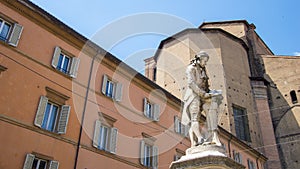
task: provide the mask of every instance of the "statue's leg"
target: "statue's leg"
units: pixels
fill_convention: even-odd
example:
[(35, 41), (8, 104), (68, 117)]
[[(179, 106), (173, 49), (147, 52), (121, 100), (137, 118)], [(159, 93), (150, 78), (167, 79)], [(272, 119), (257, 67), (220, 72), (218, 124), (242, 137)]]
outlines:
[(200, 131), (200, 126), (198, 120), (197, 122), (193, 122), (191, 123), (191, 127), (193, 130), (195, 135), (196, 135), (198, 142), (197, 141), (196, 145), (200, 145), (203, 144), (204, 140), (204, 139)]
[(189, 138), (190, 136), (191, 145), (192, 147), (196, 146), (196, 142), (194, 138), (194, 132), (193, 131), (192, 124), (189, 130)]

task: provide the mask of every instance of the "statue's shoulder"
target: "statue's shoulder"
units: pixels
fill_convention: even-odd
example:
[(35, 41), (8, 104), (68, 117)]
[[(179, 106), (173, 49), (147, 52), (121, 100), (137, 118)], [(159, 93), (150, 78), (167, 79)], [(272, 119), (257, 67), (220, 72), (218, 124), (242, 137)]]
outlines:
[(186, 70), (189, 71), (195, 70), (196, 69), (196, 65), (194, 64), (190, 64), (188, 65)]

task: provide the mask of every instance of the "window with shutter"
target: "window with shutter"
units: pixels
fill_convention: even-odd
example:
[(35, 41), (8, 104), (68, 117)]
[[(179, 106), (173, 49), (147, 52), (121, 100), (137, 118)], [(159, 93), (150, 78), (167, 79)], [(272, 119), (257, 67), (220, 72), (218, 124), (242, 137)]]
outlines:
[(39, 127), (46, 130), (60, 134), (65, 134), (66, 132), (69, 116), (70, 110), (70, 106), (66, 105), (61, 106), (55, 103), (50, 100), (45, 96), (41, 96), (40, 99), (35, 119), (34, 124)]
[(175, 132), (184, 136), (187, 136), (188, 132), (188, 128), (189, 130), (188, 126), (182, 124), (181, 121), (180, 121), (178, 116), (174, 116), (174, 130)]
[(248, 169), (256, 169), (256, 167), (254, 163), (254, 162), (249, 159), (247, 159), (248, 165)]
[(79, 67), (80, 59), (75, 57), (71, 57), (66, 54), (65, 53), (60, 47), (56, 46), (54, 50), (52, 61), (51, 65), (56, 69), (61, 72), (70, 76), (73, 78), (76, 78), (77, 76), (78, 69)]
[(156, 169), (158, 166), (158, 147), (153, 145), (153, 142), (145, 141), (146, 140), (141, 140), (140, 145), (140, 163), (144, 166), (149, 167), (153, 167), (151, 168)]
[(23, 30), (23, 26), (19, 24), (15, 23), (12, 23), (2, 18), (0, 18), (0, 40), (6, 42), (10, 45), (15, 47), (17, 46)]
[(240, 153), (233, 150), (233, 157), (235, 161), (241, 164), (242, 164), (242, 157)]
[(23, 167), (23, 169), (58, 169), (59, 165), (59, 163), (58, 161), (54, 161), (47, 159), (46, 159), (39, 157), (40, 155), (37, 156), (33, 154), (27, 154), (26, 157)]
[(113, 99), (118, 102), (121, 101), (122, 97), (122, 84), (118, 82), (112, 81), (107, 75), (103, 75), (102, 88), (102, 93), (108, 97), (112, 98)]
[(144, 105), (144, 114), (146, 117), (155, 121), (159, 121), (160, 111), (160, 106), (157, 104), (152, 103), (146, 98), (143, 99)]
[(93, 146), (98, 149), (101, 150), (107, 151), (112, 153), (116, 153), (117, 139), (117, 135), (118, 131), (117, 128), (116, 128), (106, 125), (99, 120), (96, 120), (95, 125), (93, 140)]

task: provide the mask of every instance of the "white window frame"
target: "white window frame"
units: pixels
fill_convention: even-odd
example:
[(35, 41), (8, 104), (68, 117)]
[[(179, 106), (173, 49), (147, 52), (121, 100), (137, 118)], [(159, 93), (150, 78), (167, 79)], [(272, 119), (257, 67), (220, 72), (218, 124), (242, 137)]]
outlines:
[(8, 23), (9, 27), (8, 33), (7, 33), (5, 38), (0, 40), (7, 41), (8, 39), (12, 28), (12, 24), (1, 18), (0, 19), (2, 22), (0, 26), (0, 34), (3, 30), (3, 28), (6, 23), (7, 25)]
[(154, 143), (149, 143), (149, 141), (145, 140), (141, 140), (140, 145), (140, 161), (141, 165), (152, 168), (153, 169), (157, 169), (158, 167), (158, 147), (153, 144)]
[(143, 99), (144, 103), (144, 116), (154, 121), (159, 121), (160, 112), (160, 108), (159, 104), (156, 104), (151, 102), (146, 98)]
[[(68, 121), (71, 107), (68, 105), (62, 105), (58, 107), (60, 111), (58, 111), (54, 128), (52, 132), (60, 134), (65, 134), (67, 130)], [(42, 127), (45, 116), (45, 113), (48, 103), (53, 104), (46, 96), (41, 96), (40, 99), (35, 119), (34, 124), (35, 125), (40, 128), (48, 131), (50, 131)]]
[[(41, 128), (42, 128), (49, 131), (54, 132), (56, 131), (57, 120), (59, 115), (60, 106), (56, 104), (49, 101), (47, 104), (46, 109), (49, 103), (50, 107), (51, 105), (49, 112), (48, 119), (46, 121), (47, 123), (45, 127), (43, 127), (44, 122), (46, 117), (44, 117), (43, 122)], [(57, 108), (54, 122), (53, 123), (53, 129), (51, 130), (48, 129), (50, 124), (50, 120), (53, 115), (54, 117), (53, 112), (53, 110), (52, 112), (54, 106), (58, 107)]]
[(12, 46), (17, 47), (18, 44), (23, 30), (23, 26), (17, 23), (13, 23), (8, 21), (2, 17), (0, 17), (0, 19), (2, 22), (2, 24), (0, 26), (0, 32), (1, 32), (5, 23), (6, 23), (11, 26), (10, 27), (8, 32), (5, 38), (6, 39), (0, 40), (5, 42), (6, 43), (7, 43)]
[[(80, 60), (78, 57), (72, 57), (64, 53), (67, 53), (58, 46), (57, 45), (54, 49), (54, 51), (52, 59), (52, 64), (51, 62), (52, 67), (59, 71), (60, 72), (69, 76), (73, 78), (75, 78), (77, 77), (77, 73), (79, 68)], [(65, 60), (66, 60), (65, 58), (69, 58), (69, 61), (68, 66), (66, 71), (65, 73), (62, 69)], [(59, 63), (60, 57), (63, 57), (61, 67), (59, 67)]]
[(27, 154), (23, 165), (23, 169), (32, 169), (33, 165), (33, 164), (35, 160), (44, 161), (46, 162), (46, 166), (45, 169), (58, 169), (59, 167), (59, 162), (54, 160), (42, 159), (44, 158), (37, 157), (33, 154)]
[[(66, 74), (69, 74), (70, 70), (70, 65), (72, 60), (71, 57), (70, 57), (67, 55), (63, 53), (60, 53), (59, 59), (59, 61), (61, 57), (62, 59), (60, 66), (59, 67), (59, 63), (56, 68), (56, 69)], [(68, 58), (68, 61), (66, 70), (63, 69), (65, 63)]]
[(178, 116), (174, 116), (174, 131), (179, 134), (186, 137), (188, 134), (189, 126), (185, 125), (182, 124)]
[[(102, 87), (102, 89), (101, 90), (104, 95), (114, 100), (115, 101), (120, 102), (122, 99), (122, 93), (123, 87), (122, 83), (115, 81), (111, 80), (111, 78), (109, 78), (105, 73), (103, 76)], [(106, 91), (110, 90), (108, 89), (112, 90), (110, 94)], [(113, 88), (108, 88), (108, 86), (110, 86)], [(112, 85), (109, 85), (110, 84)]]
[[(98, 120), (96, 120), (95, 123), (94, 133), (93, 140), (93, 147), (97, 148), (97, 149), (109, 152), (114, 154), (116, 153), (117, 143), (118, 129), (114, 127), (106, 125), (107, 124), (102, 123), (102, 121)], [(106, 135), (103, 135), (102, 131), (104, 130), (102, 129), (106, 129), (107, 131)], [(103, 142), (105, 143), (104, 147), (102, 146)]]

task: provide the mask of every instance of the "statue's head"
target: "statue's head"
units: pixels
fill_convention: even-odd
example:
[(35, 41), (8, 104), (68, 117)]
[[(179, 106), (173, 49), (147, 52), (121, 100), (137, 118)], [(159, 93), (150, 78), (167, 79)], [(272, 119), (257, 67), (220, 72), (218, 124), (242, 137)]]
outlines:
[(204, 51), (200, 51), (199, 53), (195, 55), (195, 56), (192, 60), (191, 62), (197, 64), (198, 64), (203, 67), (204, 67), (209, 59), (209, 55)]

